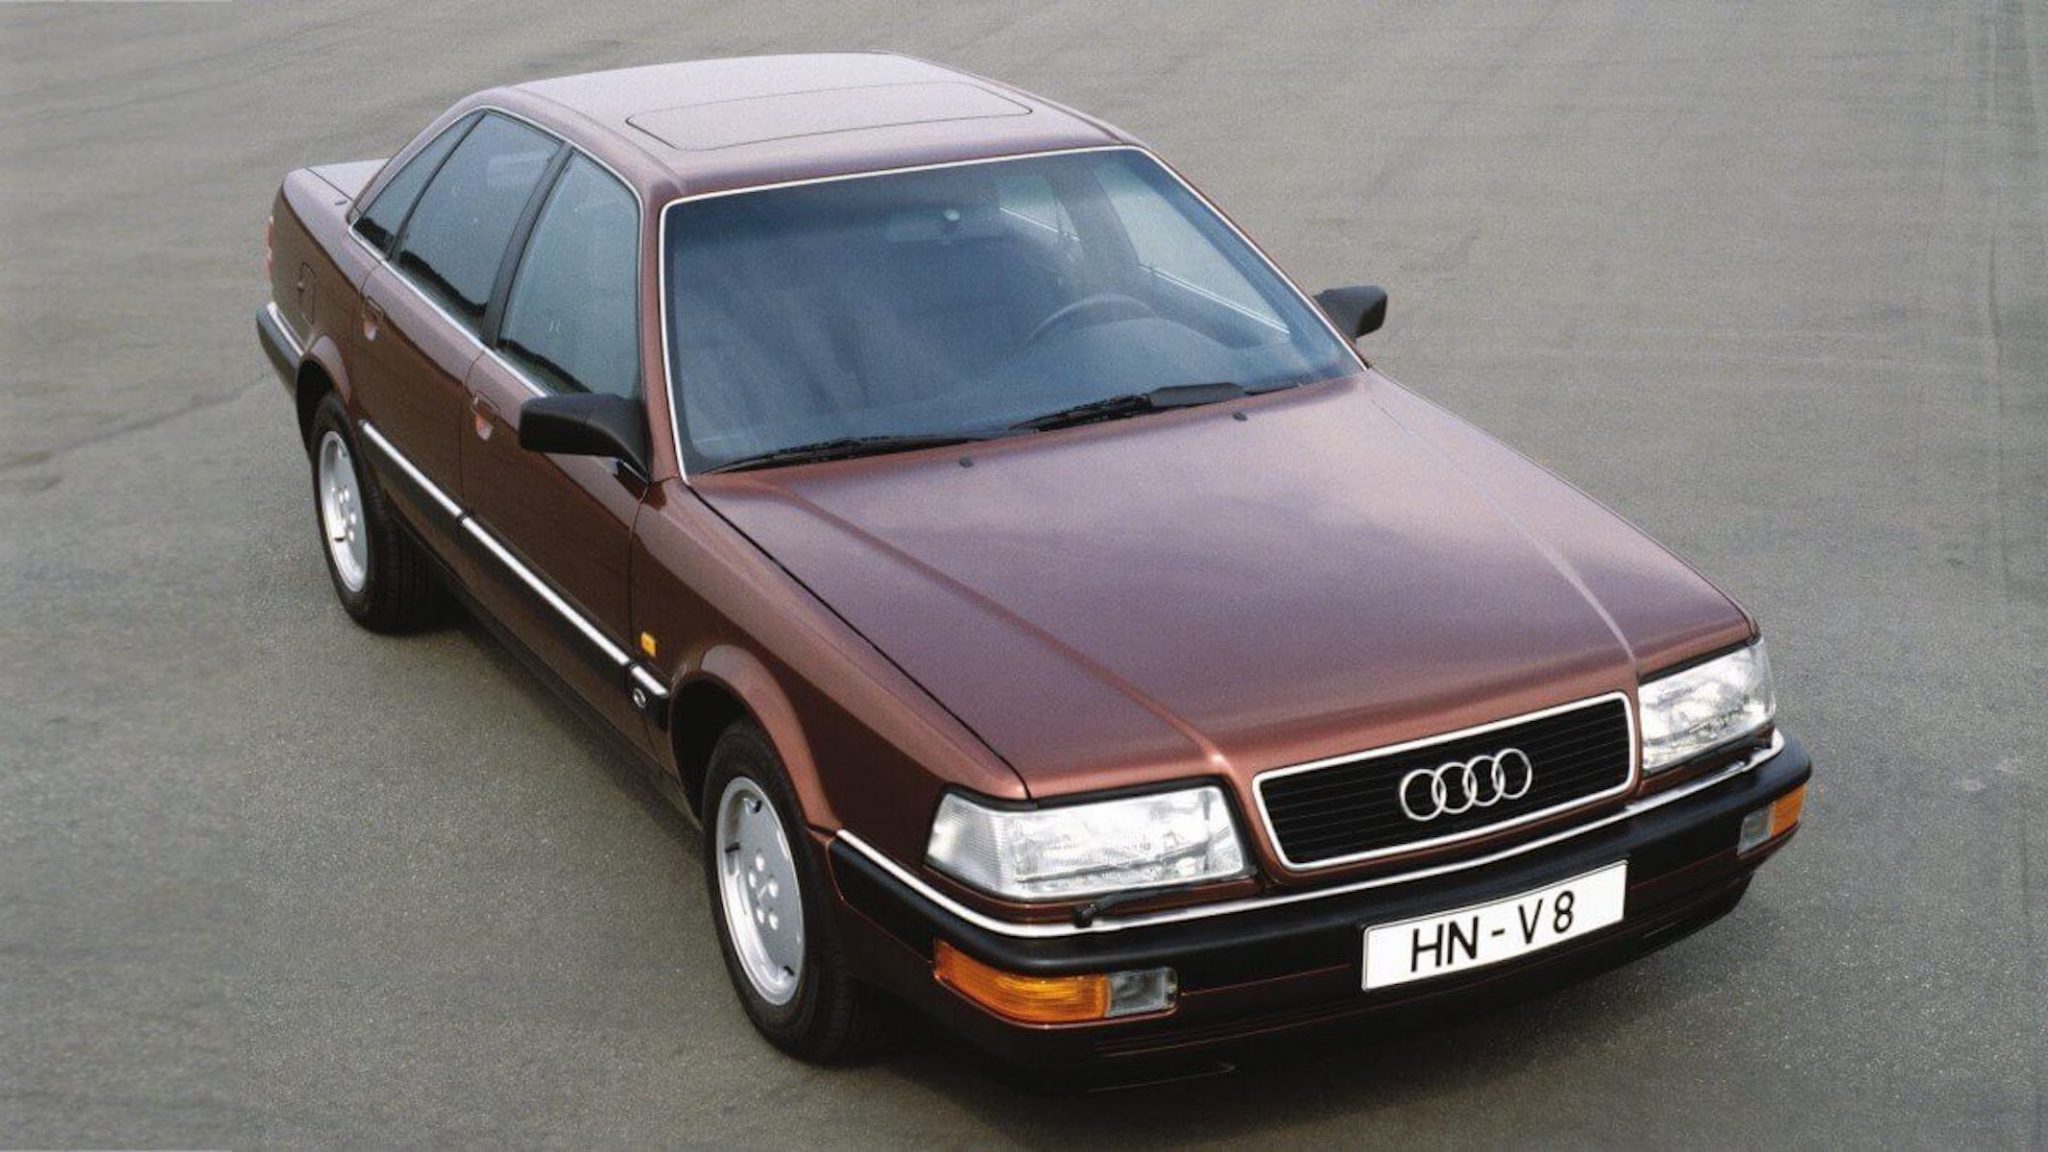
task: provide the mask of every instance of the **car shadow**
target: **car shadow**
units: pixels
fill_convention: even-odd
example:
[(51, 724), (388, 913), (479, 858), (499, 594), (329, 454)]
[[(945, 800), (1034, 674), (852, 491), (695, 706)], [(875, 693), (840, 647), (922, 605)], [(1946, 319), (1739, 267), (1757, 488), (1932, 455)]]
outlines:
[(694, 819), (682, 811), (680, 794), (671, 795), (674, 782), (662, 779), (640, 753), (598, 719), (545, 669), (523, 657), (505, 636), (479, 618), (467, 605), (455, 605), (445, 627), (459, 634), (499, 675), (504, 686), (520, 695), (535, 717), (543, 718), (575, 743), (585, 762), (623, 798), (635, 803), (694, 862), (701, 851), (700, 830)]

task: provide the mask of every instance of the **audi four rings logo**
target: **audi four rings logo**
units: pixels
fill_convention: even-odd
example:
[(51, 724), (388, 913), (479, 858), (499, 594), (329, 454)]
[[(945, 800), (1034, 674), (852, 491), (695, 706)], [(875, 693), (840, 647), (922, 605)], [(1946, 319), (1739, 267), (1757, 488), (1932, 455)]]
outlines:
[(1526, 796), (1534, 782), (1533, 766), (1527, 755), (1517, 748), (1507, 748), (1495, 753), (1411, 771), (1401, 778), (1398, 790), (1400, 808), (1413, 821), (1424, 822)]

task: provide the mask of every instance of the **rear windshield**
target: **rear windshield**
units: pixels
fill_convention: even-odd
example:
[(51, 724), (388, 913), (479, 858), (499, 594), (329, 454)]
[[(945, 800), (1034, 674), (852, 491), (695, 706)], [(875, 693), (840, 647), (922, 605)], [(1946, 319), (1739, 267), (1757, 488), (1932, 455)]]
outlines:
[(1178, 385), (1229, 382), (1255, 392), (1355, 372), (1357, 360), (1271, 267), (1166, 169), (1139, 150), (1120, 149), (1023, 158), (747, 192), (678, 203), (667, 211), (665, 270), (673, 380), (686, 463), (693, 471), (783, 448), (842, 437), (983, 434), (1077, 403)]

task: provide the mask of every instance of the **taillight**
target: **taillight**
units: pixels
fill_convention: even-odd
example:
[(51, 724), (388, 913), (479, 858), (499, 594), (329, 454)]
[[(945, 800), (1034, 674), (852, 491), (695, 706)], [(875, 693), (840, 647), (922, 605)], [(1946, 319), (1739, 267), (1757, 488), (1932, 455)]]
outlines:
[(274, 225), (274, 217), (267, 217), (264, 238), (264, 256), (263, 267), (266, 280), (271, 278), (273, 260), (272, 259), (272, 233)]

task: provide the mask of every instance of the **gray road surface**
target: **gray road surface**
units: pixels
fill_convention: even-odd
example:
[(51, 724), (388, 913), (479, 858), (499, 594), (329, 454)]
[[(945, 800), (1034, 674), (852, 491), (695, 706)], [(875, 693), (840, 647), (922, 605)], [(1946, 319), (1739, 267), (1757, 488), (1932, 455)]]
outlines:
[[(2040, 1145), (2048, 1141), (2048, 757), (2048, 14), (2040, 4), (1235, 4), (1189, 0), (1152, 6), (953, 4), (482, 3), (0, 5), (0, 1145), (1276, 1144)], [(353, 629), (326, 588), (290, 414), (251, 335), (269, 193), (292, 166), (385, 155), (460, 94), (502, 81), (676, 58), (846, 46), (898, 48), (1007, 78), (1129, 126), (1181, 164), (1310, 286), (1369, 279), (1392, 288), (1392, 325), (1368, 347), (1388, 371), (1562, 471), (1700, 564), (1765, 619), (1788, 724), (1822, 764), (1808, 828), (1728, 921), (1642, 964), (1489, 1018), (1184, 1086), (1047, 1102), (926, 1035), (891, 1061), (826, 1072), (781, 1059), (750, 1034), (720, 971), (695, 868), (696, 834), (474, 625), (398, 642)]]

